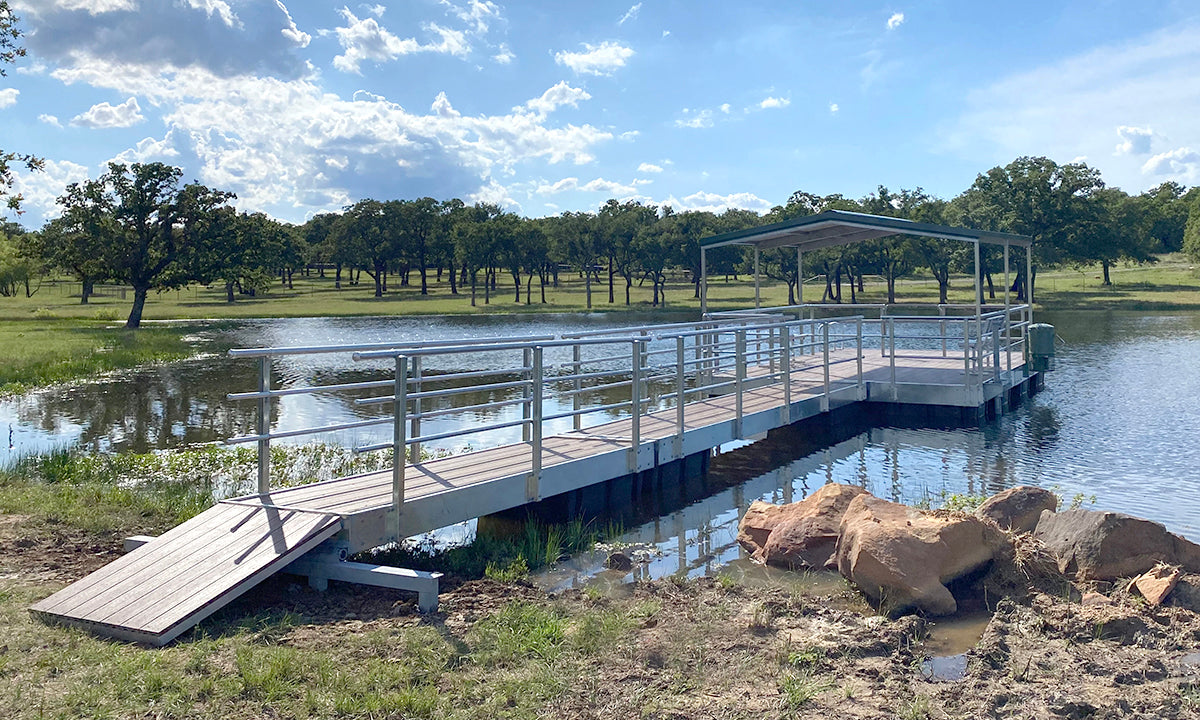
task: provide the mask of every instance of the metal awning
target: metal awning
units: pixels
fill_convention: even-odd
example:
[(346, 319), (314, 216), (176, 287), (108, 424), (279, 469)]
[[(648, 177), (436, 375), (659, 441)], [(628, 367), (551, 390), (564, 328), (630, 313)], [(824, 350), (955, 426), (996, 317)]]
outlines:
[(1012, 246), (1029, 247), (1032, 241), (1029, 236), (956, 227), (912, 221), (906, 219), (835, 210), (828, 210), (817, 214), (759, 227), (730, 232), (701, 239), (700, 246), (705, 250), (734, 244), (754, 246), (761, 250), (779, 247), (796, 247), (804, 251), (848, 244), (893, 235), (904, 235)]
[[(983, 302), (980, 281), (980, 245), (985, 244), (1004, 246), (1005, 308), (1009, 308), (1009, 252), (1011, 245), (1025, 248), (1026, 278), (1032, 274), (1031, 236), (980, 230), (920, 222), (899, 218), (836, 210), (828, 210), (816, 214), (759, 227), (735, 231), (700, 239), (701, 263), (701, 311), (707, 313), (707, 251), (730, 245), (743, 245), (754, 247), (755, 308), (760, 307), (760, 256), (762, 250), (785, 247), (796, 247), (799, 276), (803, 278), (803, 252), (850, 244), (895, 235), (902, 235), (969, 242), (974, 246), (976, 316), (981, 315)], [(799, 300), (803, 305), (803, 281), (798, 286)]]

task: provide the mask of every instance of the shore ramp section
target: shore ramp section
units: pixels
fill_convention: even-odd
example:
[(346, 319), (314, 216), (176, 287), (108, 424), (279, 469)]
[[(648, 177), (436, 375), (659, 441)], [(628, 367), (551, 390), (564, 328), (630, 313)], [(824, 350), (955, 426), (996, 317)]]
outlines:
[(226, 502), (217, 505), (32, 606), (29, 611), (45, 622), (74, 626), (102, 636), (159, 646), (168, 643), (269, 576), (279, 571), (342, 529), (342, 516), (325, 512), (276, 507), (246, 501)]

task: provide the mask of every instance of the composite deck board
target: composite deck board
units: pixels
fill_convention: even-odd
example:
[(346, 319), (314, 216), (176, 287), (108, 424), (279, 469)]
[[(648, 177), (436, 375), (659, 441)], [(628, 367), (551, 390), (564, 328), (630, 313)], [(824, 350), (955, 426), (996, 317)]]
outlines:
[(30, 610), (47, 621), (68, 623), (118, 637), (156, 643), (156, 639), (178, 630), (181, 623), (209, 614), (248, 588), (246, 581), (276, 564), (283, 564), (340, 529), (341, 516), (310, 512), (269, 512), (264, 509), (221, 503), (173, 530), (105, 566), (103, 575), (92, 574), (34, 605)]

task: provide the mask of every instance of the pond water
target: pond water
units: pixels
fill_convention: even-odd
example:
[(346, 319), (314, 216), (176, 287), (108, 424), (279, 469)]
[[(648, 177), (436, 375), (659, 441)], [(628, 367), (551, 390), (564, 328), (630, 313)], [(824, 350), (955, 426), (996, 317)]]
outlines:
[[(1171, 529), (1200, 540), (1200, 507), (1189, 501), (1200, 482), (1200, 314), (1044, 313), (1037, 318), (1055, 325), (1061, 338), (1056, 369), (1047, 378), (1045, 391), (1007, 415), (978, 428), (864, 427), (844, 437), (801, 437), (785, 432), (714, 459), (706, 485), (722, 489), (629, 532), (629, 540), (644, 543), (655, 559), (638, 570), (649, 577), (675, 572), (702, 573), (741, 557), (735, 540), (739, 512), (756, 498), (799, 499), (829, 480), (860, 484), (880, 496), (904, 502), (939, 501), (948, 493), (988, 494), (1022, 482), (1056, 489), (1069, 504), (1076, 496), (1086, 506), (1113, 509), (1162, 521)], [(74, 386), (51, 389), (0, 400), (0, 432), (7, 431), (9, 442), (0, 446), (0, 463), (58, 445), (106, 451), (143, 451), (210, 442), (253, 431), (254, 402), (227, 402), (225, 394), (254, 389), (255, 363), (219, 356), (139, 370)], [(444, 338), (551, 334), (686, 319), (677, 316), (596, 314), (417, 318), (316, 318), (251, 321), (228, 326), (219, 341), (233, 346), (279, 346)], [(274, 386), (369, 379), (383, 373), (341, 355), (288, 359), (274, 367)], [(279, 403), (271, 419), (274, 430), (339, 422), (377, 412), (335, 397), (297, 396)], [(369, 434), (333, 438), (342, 442), (371, 442)], [(584, 562), (575, 572), (590, 576), (597, 571)]]

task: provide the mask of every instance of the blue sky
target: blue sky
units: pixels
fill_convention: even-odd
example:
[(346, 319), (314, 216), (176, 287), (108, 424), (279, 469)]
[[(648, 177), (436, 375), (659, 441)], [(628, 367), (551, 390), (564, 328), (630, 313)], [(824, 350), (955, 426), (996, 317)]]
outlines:
[(427, 196), (498, 202), (529, 217), (595, 208), (612, 196), (684, 209), (771, 208), (796, 190), (861, 197), (881, 184), (953, 197), (979, 173), (1022, 155), (1046, 155), (1060, 162), (1087, 161), (1111, 184), (1136, 193), (1168, 180), (1200, 185), (1200, 11), (1193, 2), (746, 2), (663, 0), (573, 3), (496, 3), (478, 0), (418, 0), (357, 4), (304, 0), (13, 0), (29, 53), (0, 80), (0, 148), (45, 156), (46, 172), (20, 175), (17, 188), (27, 198), (22, 223), (36, 227), (55, 213), (55, 200), (67, 183), (99, 175), (109, 160), (167, 162), (184, 167), (187, 178), (237, 193), (239, 207), (296, 222), (366, 197), (385, 199)]

